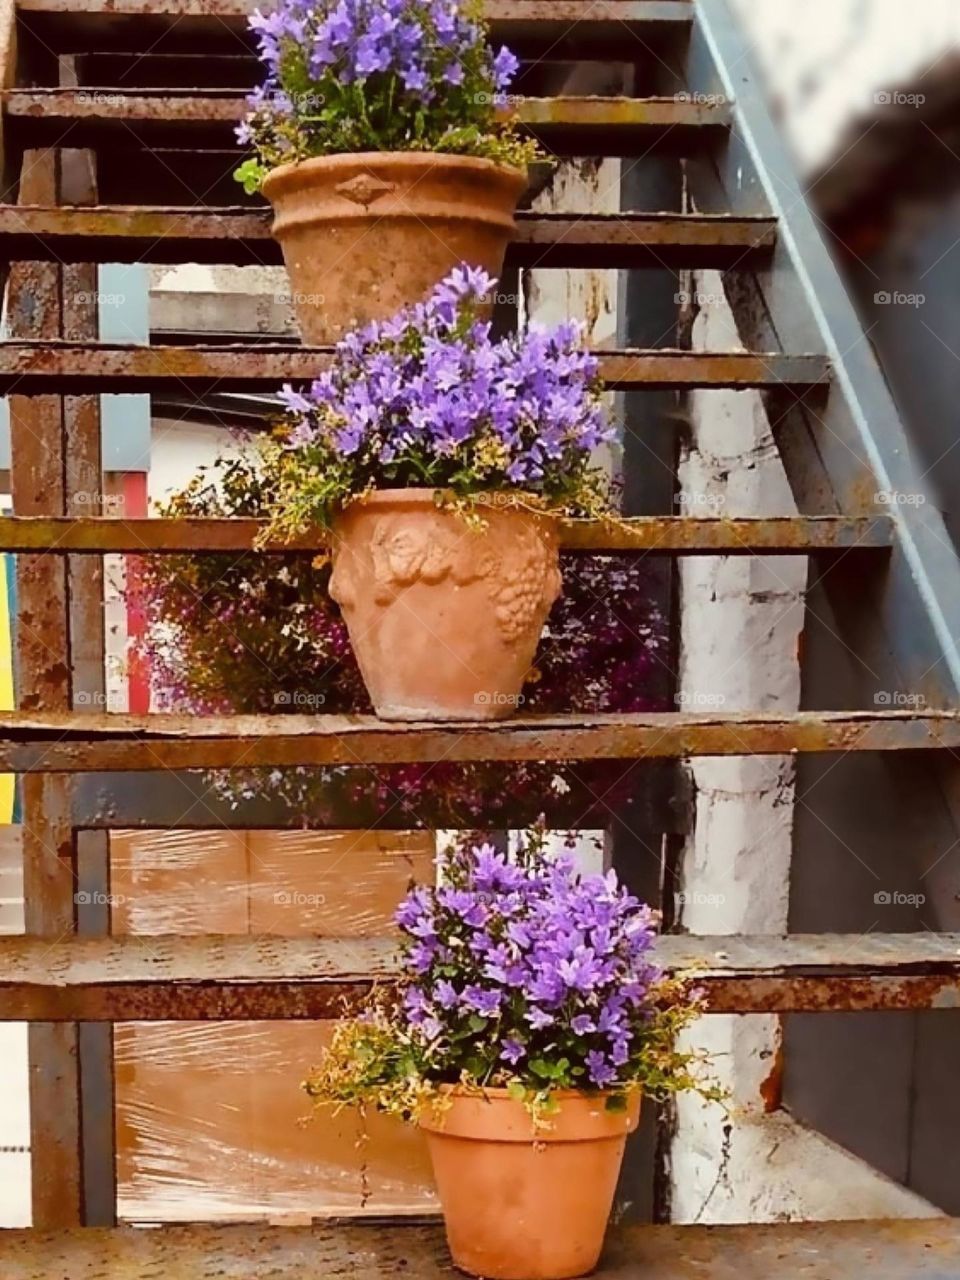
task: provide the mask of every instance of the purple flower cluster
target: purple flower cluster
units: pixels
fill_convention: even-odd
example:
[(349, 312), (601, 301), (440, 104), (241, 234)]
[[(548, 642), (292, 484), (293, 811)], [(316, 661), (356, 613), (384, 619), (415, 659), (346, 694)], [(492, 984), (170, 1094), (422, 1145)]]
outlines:
[(439, 486), (467, 494), (502, 487), (520, 487), (560, 501), (580, 490), (593, 450), (613, 437), (599, 395), (597, 359), (583, 347), (583, 328), (575, 321), (493, 341), (490, 323), (478, 317), (495, 284), (483, 271), (461, 266), (440, 283), (426, 302), (407, 309), (392, 319), (348, 335), (338, 345), (332, 366), (305, 393), (286, 386), (281, 397), (291, 416), (287, 446), (292, 453), (302, 455), (305, 470), (329, 479), (320, 501), (330, 507), (371, 487)]
[[(344, 85), (378, 74), (396, 74), (405, 92), (416, 95), (423, 105), (430, 105), (444, 84), (451, 87), (464, 84), (465, 64), (485, 39), (480, 24), (450, 0), (283, 0), (279, 7), (266, 15), (257, 10), (249, 22), (258, 39), (260, 56), (273, 82), (282, 83), (284, 55), (291, 45), (302, 50), (308, 75), (316, 81), (332, 73)], [(503, 48), (489, 61), (493, 87), (501, 92), (510, 85), (519, 65), (510, 50)]]
[[(249, 114), (237, 133), (242, 144), (256, 143), (267, 165), (298, 156), (346, 151), (443, 148), (475, 154), (498, 154), (493, 109), (518, 72), (518, 60), (505, 46), (496, 53), (489, 47), (479, 4), (454, 0), (283, 0), (269, 13), (255, 12), (249, 21), (268, 77), (248, 99)], [(509, 159), (510, 144), (502, 158)]]
[(479, 1083), (496, 1084), (518, 1079), (528, 1087), (610, 1088), (630, 1083), (643, 1046), (644, 1029), (651, 1015), (650, 990), (661, 975), (648, 958), (654, 935), (655, 914), (619, 885), (612, 871), (603, 876), (580, 876), (569, 857), (548, 858), (535, 834), (514, 860), (486, 844), (458, 850), (444, 867), (444, 884), (438, 888), (414, 887), (400, 907), (396, 917), (405, 938), (405, 962), (410, 981), (404, 997), (405, 1019), (426, 1046), (442, 1077), (456, 1082), (464, 1072)]

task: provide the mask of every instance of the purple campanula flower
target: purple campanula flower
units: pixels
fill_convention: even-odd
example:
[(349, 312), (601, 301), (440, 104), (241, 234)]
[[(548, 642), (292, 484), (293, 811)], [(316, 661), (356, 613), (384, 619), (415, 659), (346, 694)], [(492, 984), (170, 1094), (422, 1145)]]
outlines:
[(485, 989), (475, 985), (469, 985), (464, 990), (462, 999), (465, 1006), (473, 1009), (483, 1017), (495, 1017), (499, 1014), (502, 995), (501, 991)]
[(439, 979), (434, 988), (434, 997), (437, 1004), (441, 1009), (448, 1010), (455, 1008), (459, 1002), (459, 995), (456, 989), (448, 979)]
[[(520, 1078), (531, 1089), (543, 1088), (543, 1078), (526, 1066), (529, 1060), (570, 1063), (572, 1072), (560, 1086), (606, 1089), (625, 1081), (635, 1069), (649, 1014), (652, 970), (644, 958), (653, 936), (654, 917), (611, 877), (581, 877), (571, 859), (524, 851), (507, 856), (488, 843), (457, 850), (445, 861), (444, 883), (436, 889), (414, 888), (396, 915), (407, 940), (405, 965), (414, 982), (406, 997), (406, 1017), (415, 1040), (438, 1047), (453, 1079), (463, 1071), (478, 1073), (483, 1063), (486, 1083), (497, 1084)], [(482, 929), (471, 928), (468, 918), (479, 903), (486, 913)]]
[(603, 1088), (613, 1083), (616, 1079), (616, 1071), (606, 1060), (603, 1054), (596, 1050), (592, 1050), (586, 1054), (585, 1063), (590, 1080), (599, 1088)]
[(437, 956), (437, 948), (434, 942), (419, 942), (411, 947), (408, 953), (408, 962), (415, 973), (421, 976), (429, 972)]
[(512, 1038), (507, 1038), (504, 1042), (500, 1057), (509, 1063), (515, 1064), (521, 1060), (526, 1054), (525, 1046), (517, 1040)]
[(630, 1043), (631, 1037), (625, 1033), (615, 1039), (612, 1043), (610, 1053), (610, 1058), (613, 1065), (619, 1067), (623, 1066), (628, 1062), (630, 1054)]
[[(353, 146), (353, 150), (371, 149), (378, 143), (389, 150), (393, 139), (405, 150), (414, 134), (423, 141), (423, 129), (434, 132), (427, 140), (440, 141), (453, 130), (475, 128), (482, 141), (496, 141), (499, 135), (493, 119), (494, 95), (510, 81), (518, 64), (506, 48), (495, 54), (488, 46), (484, 29), (461, 12), (457, 0), (280, 0), (269, 13), (255, 12), (249, 22), (270, 81), (284, 83), (285, 78), (328, 108), (319, 134), (310, 130), (316, 119), (309, 109), (289, 113), (295, 136), (308, 154), (325, 154), (327, 150), (350, 150), (348, 133), (357, 111), (350, 98), (342, 99), (343, 87), (373, 85), (373, 104), (384, 98), (390, 107), (375, 125), (364, 111), (371, 146)], [(284, 137), (268, 114), (259, 111), (240, 135), (246, 143), (251, 139), (272, 165), (278, 161), (268, 153)], [(465, 90), (454, 106), (444, 105), (451, 86)], [(338, 146), (330, 132), (346, 126), (347, 136)], [(383, 128), (394, 131), (383, 140)]]

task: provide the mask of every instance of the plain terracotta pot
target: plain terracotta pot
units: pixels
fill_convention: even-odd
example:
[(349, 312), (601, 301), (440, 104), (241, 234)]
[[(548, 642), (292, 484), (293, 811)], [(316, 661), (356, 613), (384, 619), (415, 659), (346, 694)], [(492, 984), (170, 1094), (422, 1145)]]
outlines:
[(632, 1095), (625, 1110), (607, 1111), (605, 1095), (563, 1091), (558, 1094), (559, 1111), (549, 1119), (550, 1128), (534, 1128), (529, 1111), (499, 1088), (477, 1095), (451, 1090), (448, 1109), (428, 1110), (419, 1122), (426, 1133), (444, 1217), (448, 1243), (455, 1264), (468, 1273), (494, 1280), (557, 1280), (589, 1274), (599, 1260), (628, 1134), (638, 1126), (640, 1094)]
[(460, 514), (438, 507), (434, 489), (395, 489), (378, 491), (348, 506), (333, 522), (331, 594), (342, 608), (358, 664), (378, 716), (393, 720), (488, 720), (509, 717), (522, 703), (521, 687), (529, 674), (544, 622), (561, 588), (557, 532), (552, 518), (490, 498), (479, 508), (484, 527), (472, 528)]
[(407, 153), (364, 153), (318, 157), (272, 169), (263, 182), (263, 191), (274, 207), (273, 233), (281, 244), (290, 281), (291, 295), (303, 339), (312, 344), (334, 343), (349, 330), (393, 315), (404, 306), (422, 300), (453, 267), (465, 262), (499, 278), (507, 245), (514, 234), (514, 211), (527, 182), (526, 172), (476, 157), (411, 152)]

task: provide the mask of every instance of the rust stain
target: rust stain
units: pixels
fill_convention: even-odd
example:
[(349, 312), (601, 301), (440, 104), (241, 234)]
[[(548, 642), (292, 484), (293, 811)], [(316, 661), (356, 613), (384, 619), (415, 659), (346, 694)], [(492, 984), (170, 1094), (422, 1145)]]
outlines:
[[(701, 520), (680, 516), (619, 519), (560, 521), (560, 546), (569, 551), (633, 551), (651, 553), (793, 554), (799, 551), (844, 551), (852, 547), (884, 552), (892, 542), (889, 518), (795, 517), (735, 520)], [(227, 551), (251, 551), (264, 526), (260, 520), (236, 518), (150, 518), (138, 519), (41, 517), (0, 517), (0, 548), (9, 551), (46, 551), (58, 553), (144, 552), (217, 554)], [(260, 553), (325, 552), (329, 539), (319, 527), (289, 542), (273, 540), (259, 548)]]
[[(330, 350), (281, 344), (168, 346), (143, 347), (101, 344), (81, 346), (66, 343), (10, 342), (0, 345), (0, 393), (15, 390), (20, 394), (142, 391), (169, 386), (200, 391), (215, 388), (221, 391), (270, 388), (287, 379), (307, 381), (329, 365)], [(826, 357), (744, 353), (703, 353), (658, 350), (598, 352), (601, 376), (609, 389), (661, 388), (790, 386), (797, 389), (828, 386), (831, 368)]]
[(782, 1104), (783, 1085), (785, 1058), (782, 1040), (778, 1040), (770, 1071), (761, 1083), (759, 1092), (764, 1105), (764, 1111), (770, 1113), (779, 1109)]

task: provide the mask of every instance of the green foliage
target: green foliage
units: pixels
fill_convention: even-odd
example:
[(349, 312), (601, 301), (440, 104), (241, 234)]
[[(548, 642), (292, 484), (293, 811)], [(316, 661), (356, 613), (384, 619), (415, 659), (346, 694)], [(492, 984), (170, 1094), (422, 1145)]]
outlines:
[[(361, 1015), (339, 1022), (320, 1062), (302, 1085), (316, 1107), (371, 1109), (411, 1121), (442, 1102), (445, 1093), (452, 1084), (469, 1091), (482, 1091), (488, 1074), (486, 1062), (479, 1058), (471, 1071), (469, 1056), (458, 1073), (449, 1071), (447, 1049), (441, 1042), (428, 1043), (406, 1020), (399, 995), (376, 990)], [(605, 1106), (612, 1111), (625, 1109), (630, 1093), (638, 1092), (658, 1102), (676, 1093), (693, 1091), (705, 1100), (722, 1103), (727, 1095), (707, 1074), (709, 1061), (703, 1053), (678, 1048), (678, 1035), (696, 1021), (704, 1010), (688, 976), (662, 979), (651, 989), (651, 1010), (643, 1042), (631, 1065), (630, 1079), (607, 1092)], [(555, 1059), (536, 1059), (527, 1065), (540, 1084), (536, 1088), (516, 1078), (498, 1082), (514, 1099), (523, 1103), (537, 1122), (557, 1110), (557, 1092), (589, 1088), (563, 1054)]]

